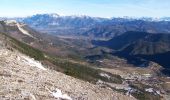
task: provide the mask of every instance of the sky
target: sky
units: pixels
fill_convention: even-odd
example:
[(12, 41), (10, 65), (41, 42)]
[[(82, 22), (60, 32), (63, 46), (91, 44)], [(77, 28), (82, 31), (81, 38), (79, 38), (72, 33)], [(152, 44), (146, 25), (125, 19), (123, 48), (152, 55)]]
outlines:
[(107, 18), (114, 17), (121, 17), (125, 16), (134, 17), (169, 17), (170, 15), (170, 0), (0, 0), (0, 17), (20, 17), (29, 16), (37, 14), (52, 13), (57, 13), (57, 14), (65, 16), (70, 15), (86, 15), (96, 17), (103, 17)]

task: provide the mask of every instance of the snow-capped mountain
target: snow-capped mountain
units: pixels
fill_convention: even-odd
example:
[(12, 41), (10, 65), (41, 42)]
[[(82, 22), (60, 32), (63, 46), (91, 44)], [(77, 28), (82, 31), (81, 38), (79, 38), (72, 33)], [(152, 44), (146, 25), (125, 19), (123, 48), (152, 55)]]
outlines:
[(63, 35), (78, 35), (91, 36), (103, 38), (111, 38), (118, 35), (128, 31), (136, 31), (154, 33), (170, 33), (170, 28), (169, 26), (170, 22), (170, 18), (168, 17), (159, 18), (145, 17), (138, 18), (134, 17), (120, 17), (106, 18), (102, 18), (86, 16), (82, 15), (83, 16), (61, 16), (57, 14), (53, 13), (54, 14), (39, 14), (31, 16), (24, 18), (18, 18), (16, 19), (17, 21), (25, 23), (31, 27), (41, 32), (53, 34), (58, 35), (56, 34)]
[(170, 21), (170, 17), (130, 17), (127, 16), (123, 17), (113, 17), (112, 20), (123, 21), (131, 21), (140, 20), (144, 21), (155, 22), (166, 21)]
[(87, 27), (95, 24), (102, 21), (107, 20), (103, 18), (95, 18), (87, 16), (60, 16), (57, 14), (36, 14), (38, 15), (34, 15), (23, 19), (23, 23), (24, 22), (34, 27), (38, 26), (39, 27), (47, 27), (51, 26), (66, 27)]
[(32, 16), (20, 19), (17, 19), (18, 21), (23, 22), (27, 24), (31, 27), (39, 31), (47, 33), (56, 34), (70, 34), (74, 33), (75, 34), (81, 32), (83, 32), (87, 30), (93, 26), (97, 25), (97, 24), (107, 20), (109, 19), (93, 17), (85, 16), (60, 16), (57, 14), (37, 14)]

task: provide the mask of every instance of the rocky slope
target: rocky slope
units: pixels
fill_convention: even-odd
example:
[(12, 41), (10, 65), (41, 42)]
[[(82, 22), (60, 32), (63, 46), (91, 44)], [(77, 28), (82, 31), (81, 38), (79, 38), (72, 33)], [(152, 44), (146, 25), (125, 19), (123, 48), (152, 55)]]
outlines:
[(74, 78), (47, 68), (39, 62), (13, 49), (10, 49), (5, 46), (5, 42), (1, 40), (0, 43), (0, 95), (0, 99), (3, 100), (10, 99), (25, 100), (59, 100), (63, 99), (68, 100), (125, 100), (123, 99), (132, 100), (135, 99), (112, 91), (111, 89), (107, 88), (102, 88), (96, 85), (91, 84)]

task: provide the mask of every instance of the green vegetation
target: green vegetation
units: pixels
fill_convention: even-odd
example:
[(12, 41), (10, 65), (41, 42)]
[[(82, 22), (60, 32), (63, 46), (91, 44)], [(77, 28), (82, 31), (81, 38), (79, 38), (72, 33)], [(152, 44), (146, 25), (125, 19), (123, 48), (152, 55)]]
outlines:
[(41, 51), (30, 46), (17, 40), (16, 39), (11, 37), (4, 33), (1, 33), (2, 37), (3, 35), (5, 40), (6, 40), (7, 44), (8, 44), (19, 51), (37, 60), (44, 60), (45, 59), (44, 55)]
[(40, 50), (33, 48), (30, 46), (21, 42), (20, 42), (17, 40), (13, 38), (12, 40), (11, 38), (12, 46), (21, 52), (37, 60), (44, 60), (44, 58), (45, 60), (44, 55)]
[(137, 93), (133, 93), (132, 95), (139, 100), (161, 100), (160, 96), (156, 95), (152, 94), (154, 93), (143, 92), (139, 92)]
[(132, 93), (133, 96), (139, 100), (161, 100), (161, 96), (160, 95), (156, 95), (153, 93), (146, 92), (144, 89), (146, 88), (144, 87), (149, 87), (142, 84), (134, 84), (130, 86), (133, 88), (139, 90), (139, 92), (136, 92)]
[[(2, 34), (6, 37), (8, 37), (9, 38), (5, 40), (7, 40), (9, 45), (10, 45), (14, 48), (23, 53), (37, 60), (45, 61), (45, 60), (51, 63), (56, 66), (53, 69), (64, 73), (71, 76), (90, 82), (94, 83), (100, 80), (107, 82), (118, 83), (122, 83), (122, 80), (120, 76), (119, 75), (115, 75), (107, 73), (97, 69), (90, 67), (92, 66), (87, 66), (76, 63), (71, 62), (68, 60), (60, 58), (49, 56), (47, 53), (46, 57), (45, 57), (43, 52), (30, 46), (15, 39), (5, 34)], [(105, 73), (112, 77), (110, 78), (100, 76), (100, 73)]]
[[(100, 76), (100, 73), (103, 73), (103, 71), (90, 67), (83, 65), (75, 63), (70, 62), (66, 60), (56, 58), (52, 57), (48, 57), (48, 60), (52, 61), (53, 64), (60, 67), (60, 69), (62, 69), (65, 74), (81, 79), (91, 82), (98, 82), (96, 81), (101, 80), (107, 82), (117, 83), (121, 84), (122, 82), (122, 80), (120, 76), (119, 75), (115, 75), (104, 72), (105, 73), (109, 75), (110, 76), (112, 77), (109, 79), (105, 77)], [(58, 70), (58, 67), (56, 67), (55, 70)]]

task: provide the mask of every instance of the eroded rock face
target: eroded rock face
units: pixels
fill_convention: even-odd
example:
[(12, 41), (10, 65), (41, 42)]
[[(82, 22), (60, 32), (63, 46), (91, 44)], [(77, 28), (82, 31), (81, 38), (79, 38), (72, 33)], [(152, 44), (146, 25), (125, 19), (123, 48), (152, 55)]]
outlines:
[(43, 70), (35, 65), (35, 66), (30, 65), (33, 63), (29, 63), (23, 58), (31, 59), (34, 63), (34, 60), (16, 51), (11, 51), (5, 48), (0, 47), (0, 100), (12, 99), (13, 100), (21, 100), (25, 99), (32, 100), (59, 100), (62, 98), (57, 98), (52, 94), (54, 90), (58, 89), (62, 91), (62, 93), (67, 95), (68, 96), (73, 100), (126, 100), (133, 100), (134, 98), (123, 95), (112, 91), (111, 89), (107, 88), (102, 88), (96, 85), (91, 84), (87, 82), (82, 81), (66, 75), (62, 73), (54, 71), (49, 69)]

